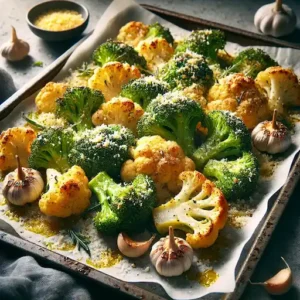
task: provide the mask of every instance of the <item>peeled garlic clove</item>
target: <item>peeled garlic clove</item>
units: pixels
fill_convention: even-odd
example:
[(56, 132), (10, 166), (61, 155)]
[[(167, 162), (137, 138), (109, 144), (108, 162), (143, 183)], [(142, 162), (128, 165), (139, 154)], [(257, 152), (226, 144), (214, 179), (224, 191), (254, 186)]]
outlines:
[(4, 44), (1, 48), (1, 55), (5, 58), (10, 61), (17, 61), (21, 60), (27, 56), (29, 52), (30, 48), (29, 44), (25, 41), (18, 38), (14, 27), (12, 27), (12, 36), (11, 41), (8, 42)]
[(139, 257), (143, 255), (149, 248), (155, 237), (155, 235), (152, 236), (149, 240), (141, 242), (138, 242), (133, 240), (125, 233), (121, 232), (118, 236), (117, 241), (118, 248), (122, 254), (128, 257), (134, 258), (135, 257)]
[(251, 284), (264, 286), (264, 287), (269, 294), (274, 295), (280, 295), (284, 294), (289, 291), (290, 288), (292, 284), (292, 274), (291, 270), (289, 266), (283, 257), (281, 257), (285, 264), (286, 264), (287, 268), (281, 270), (275, 275), (271, 278), (264, 282), (258, 283), (254, 283), (250, 281)]

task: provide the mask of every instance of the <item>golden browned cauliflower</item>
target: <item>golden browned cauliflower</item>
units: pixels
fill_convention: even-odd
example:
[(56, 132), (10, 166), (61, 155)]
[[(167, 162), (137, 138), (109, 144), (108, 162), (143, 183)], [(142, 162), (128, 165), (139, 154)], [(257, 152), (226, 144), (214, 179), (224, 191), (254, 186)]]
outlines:
[(192, 99), (198, 103), (204, 108), (206, 107), (207, 101), (205, 97), (204, 98), (205, 91), (205, 87), (195, 83), (190, 86), (185, 88), (181, 91), (180, 92), (185, 96), (191, 99)]
[(120, 93), (122, 86), (129, 82), (131, 80), (136, 79), (141, 77), (141, 74), (138, 68), (134, 66), (130, 66), (130, 65), (126, 63), (115, 62), (111, 62), (106, 64), (102, 67), (96, 68), (93, 75), (88, 82), (88, 86), (93, 89), (100, 90), (103, 94), (106, 101), (109, 101)]
[(93, 124), (96, 126), (104, 124), (108, 125), (111, 124), (119, 124), (124, 126), (130, 129), (136, 134), (136, 129), (137, 123), (141, 117), (144, 113), (144, 111), (140, 105), (127, 98), (123, 97), (115, 97), (110, 101), (103, 104), (100, 109), (93, 114), (92, 119)]
[(144, 24), (141, 22), (131, 21), (125, 25), (121, 28), (117, 37), (117, 41), (123, 42), (133, 47), (136, 47), (140, 41), (144, 39), (147, 34), (149, 30), (148, 26)]
[(300, 106), (300, 85), (298, 79), (293, 70), (289, 69), (285, 69), (279, 66), (268, 68), (258, 74), (255, 81), (266, 93), (268, 97), (269, 101), (269, 106), (271, 110), (276, 109), (281, 113), (285, 113), (285, 108), (289, 106)]
[(153, 38), (148, 38), (140, 42), (136, 48), (140, 55), (144, 56), (148, 64), (148, 69), (153, 72), (154, 72), (160, 67), (164, 64), (173, 56), (174, 52), (172, 45), (167, 42), (168, 41), (163, 38), (157, 37)]
[(178, 192), (180, 189), (182, 184), (179, 178), (179, 174), (184, 171), (196, 169), (194, 163), (190, 158), (186, 157), (180, 146), (175, 141), (167, 141), (159, 136), (147, 136), (139, 139), (135, 148), (131, 149), (132, 160), (128, 160), (122, 165), (121, 176), (124, 181), (131, 181), (139, 174), (145, 174), (151, 176), (156, 185), (159, 202), (168, 198), (173, 194)]
[(36, 133), (33, 129), (24, 127), (14, 127), (2, 132), (0, 136), (0, 171), (9, 171), (15, 169), (17, 166), (17, 164), (15, 156), (18, 155), (19, 156), (22, 167), (28, 167), (28, 158), (30, 154), (31, 146), (32, 143), (36, 137)]
[(41, 212), (49, 216), (53, 216), (65, 218), (74, 215), (80, 215), (90, 204), (91, 191), (88, 186), (88, 179), (82, 169), (78, 166), (74, 166), (63, 174), (53, 169), (47, 169), (47, 182), (49, 186), (49, 190), (44, 194), (42, 196), (39, 202), (39, 205)]
[(254, 128), (259, 122), (266, 120), (269, 116), (268, 100), (261, 92), (253, 79), (249, 77), (247, 77), (240, 73), (236, 73), (221, 79), (209, 90), (207, 98), (208, 102), (207, 106), (207, 110), (226, 110), (234, 112), (237, 116), (241, 118), (247, 127), (250, 129)]
[(56, 106), (56, 100), (61, 97), (62, 97), (66, 90), (68, 86), (64, 83), (61, 83), (49, 82), (42, 88), (38, 94), (35, 99), (35, 103), (38, 111), (41, 112), (55, 112)]

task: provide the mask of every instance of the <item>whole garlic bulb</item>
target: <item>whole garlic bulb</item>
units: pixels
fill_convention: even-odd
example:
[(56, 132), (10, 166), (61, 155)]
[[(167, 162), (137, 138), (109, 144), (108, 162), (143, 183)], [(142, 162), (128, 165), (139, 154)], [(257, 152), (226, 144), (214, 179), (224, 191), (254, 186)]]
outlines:
[(272, 154), (281, 153), (287, 150), (291, 144), (291, 135), (287, 127), (281, 123), (276, 121), (277, 114), (277, 110), (274, 110), (273, 119), (272, 121), (265, 121), (258, 124), (253, 130), (251, 135), (253, 144), (259, 151), (266, 152)]
[(17, 155), (18, 167), (15, 171), (8, 174), (5, 178), (3, 184), (3, 191), (2, 191), (4, 198), (8, 200), (12, 204), (20, 206), (24, 205), (28, 203), (36, 201), (40, 196), (43, 190), (44, 186), (44, 182), (39, 172), (33, 169), (27, 168), (22, 168), (20, 165), (20, 161)]
[(278, 0), (274, 3), (268, 4), (261, 7), (256, 13), (254, 19), (254, 23), (258, 30), (267, 35), (270, 35), (275, 37), (279, 37), (287, 35), (294, 31), (297, 22), (297, 18), (295, 14), (292, 9), (288, 5), (282, 4), (282, 0)]
[(156, 243), (153, 246), (150, 254), (150, 258), (152, 263), (155, 267), (158, 273), (163, 276), (167, 277), (178, 276), (189, 269), (191, 266), (193, 258), (193, 250), (189, 244), (182, 238), (174, 237), (174, 232), (172, 227), (170, 225), (169, 230), (169, 236), (162, 238)]
[(21, 60), (27, 56), (29, 52), (30, 48), (29, 44), (25, 41), (17, 37), (16, 31), (14, 27), (12, 27), (12, 36), (11, 41), (8, 42), (4, 44), (1, 48), (1, 55), (5, 58), (10, 61), (17, 61)]

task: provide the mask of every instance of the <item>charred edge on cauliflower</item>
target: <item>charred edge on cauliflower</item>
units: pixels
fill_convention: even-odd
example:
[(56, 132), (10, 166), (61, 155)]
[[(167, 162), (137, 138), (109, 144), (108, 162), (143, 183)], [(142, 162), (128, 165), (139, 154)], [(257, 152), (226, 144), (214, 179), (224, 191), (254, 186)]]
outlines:
[(138, 54), (138, 52), (132, 47), (124, 43), (108, 40), (108, 41), (99, 46), (93, 53), (93, 60), (97, 65), (102, 66), (109, 62), (115, 62), (117, 61), (123, 63), (127, 63), (130, 65), (135, 65), (143, 69), (147, 69), (147, 63), (144, 57)]
[(218, 50), (224, 49), (226, 42), (225, 33), (219, 30), (198, 30), (192, 32), (184, 41), (177, 46), (176, 52), (184, 52), (189, 50), (204, 56), (208, 59), (212, 61), (217, 61)]
[(239, 158), (233, 161), (231, 161), (224, 159), (219, 161), (217, 160), (209, 160), (205, 167), (203, 171), (204, 175), (211, 179), (222, 191), (228, 200), (234, 200), (241, 199), (244, 197), (248, 197), (254, 191), (258, 181), (259, 177), (259, 171), (258, 162), (255, 156), (250, 152), (243, 152), (242, 157)]
[(168, 140), (176, 141), (183, 149), (186, 155), (191, 155), (195, 149), (194, 140), (197, 125), (200, 121), (204, 123), (204, 113), (200, 105), (194, 101), (177, 93), (167, 93), (167, 94), (158, 96), (148, 107), (146, 112), (139, 122), (137, 128), (139, 136), (158, 135)]
[(74, 145), (70, 152), (69, 159), (72, 165), (77, 165), (83, 168), (88, 177), (90, 178), (98, 174), (99, 171), (106, 171), (111, 177), (119, 177), (122, 164), (129, 158), (129, 148), (134, 145), (134, 136), (130, 130), (120, 125), (102, 125), (93, 129), (82, 132), (76, 135), (74, 139)]
[(152, 100), (156, 98), (159, 94), (163, 95), (169, 91), (169, 85), (164, 82), (158, 80), (153, 77), (145, 77), (135, 80), (131, 81), (127, 84), (123, 86), (121, 91), (120, 96), (128, 98), (137, 103), (145, 110)]
[(91, 89), (87, 87), (75, 87), (67, 89), (63, 97), (56, 100), (57, 105), (56, 114), (60, 117), (66, 120), (71, 124), (75, 124), (74, 125), (77, 131), (80, 131), (93, 128), (92, 115), (99, 109), (101, 105), (105, 100), (103, 95), (100, 91)]
[(251, 136), (241, 119), (235, 117), (232, 113), (225, 111), (212, 111), (207, 115), (206, 124), (208, 131), (207, 138), (202, 144), (192, 155), (192, 157), (196, 165), (196, 168), (201, 170), (210, 159), (219, 159), (229, 157), (237, 157), (244, 151), (251, 150)]
[(235, 58), (232, 62), (232, 65), (221, 75), (224, 77), (231, 73), (242, 73), (247, 76), (255, 78), (259, 72), (264, 70), (269, 67), (278, 65), (267, 53), (260, 49), (249, 48), (240, 52)]
[(151, 178), (145, 175), (139, 175), (130, 183), (122, 185), (115, 182), (104, 172), (100, 172), (97, 176), (92, 179), (89, 185), (92, 190), (97, 196), (101, 205), (101, 211), (97, 213), (94, 219), (94, 224), (98, 230), (106, 234), (113, 234), (122, 231), (132, 232), (141, 230), (149, 219), (156, 202), (156, 193), (154, 183)]
[(210, 87), (213, 83), (213, 72), (209, 67), (204, 57), (192, 52), (187, 52), (183, 53), (179, 53), (174, 56), (160, 71), (158, 75), (159, 79), (165, 81), (169, 84), (172, 89), (182, 89), (190, 86), (193, 84), (197, 84), (206, 88)]

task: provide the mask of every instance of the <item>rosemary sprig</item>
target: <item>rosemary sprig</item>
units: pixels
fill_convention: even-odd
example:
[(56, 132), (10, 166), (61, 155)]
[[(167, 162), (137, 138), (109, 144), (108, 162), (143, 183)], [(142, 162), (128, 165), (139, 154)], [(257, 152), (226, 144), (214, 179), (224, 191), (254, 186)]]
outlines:
[(30, 124), (39, 129), (42, 130), (46, 129), (46, 127), (42, 125), (39, 124), (33, 120), (26, 116), (24, 115), (26, 114), (22, 113), (22, 116), (24, 119), (25, 120)]
[(83, 214), (85, 215), (95, 210), (96, 210), (101, 207), (101, 204), (96, 204), (86, 209)]
[(86, 237), (81, 234), (77, 232), (72, 229), (68, 230), (67, 231), (67, 232), (71, 238), (74, 245), (77, 246), (79, 251), (81, 250), (81, 247), (90, 257), (91, 255), (90, 249), (88, 245), (90, 242)]
[(94, 72), (94, 68), (89, 67), (87, 62), (84, 62), (82, 66), (83, 67), (78, 68), (77, 70), (79, 73), (78, 77), (88, 77), (92, 76)]

